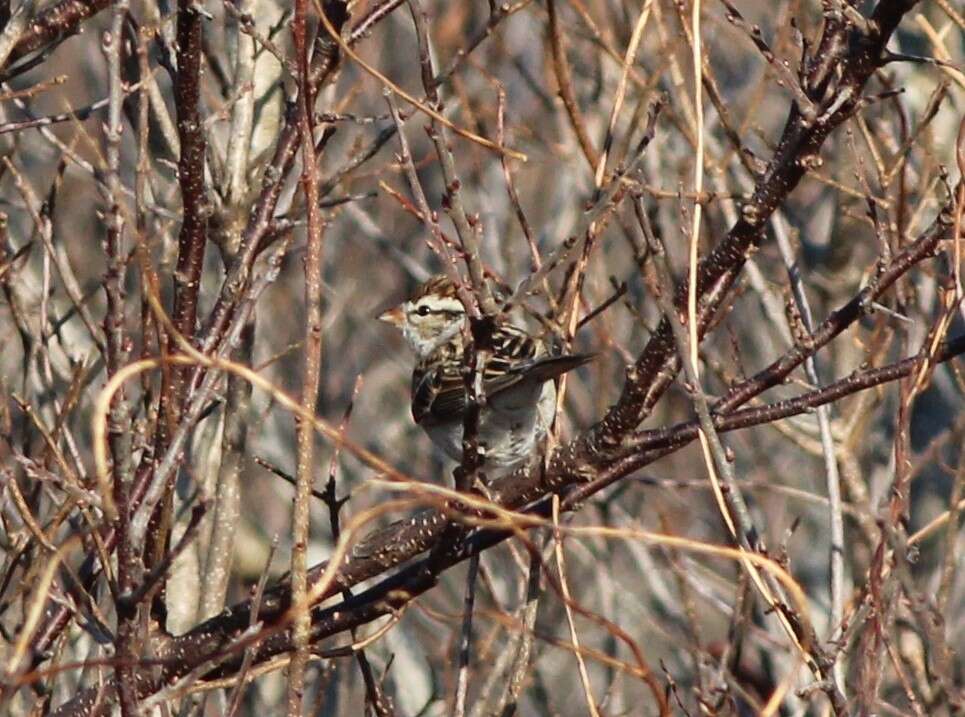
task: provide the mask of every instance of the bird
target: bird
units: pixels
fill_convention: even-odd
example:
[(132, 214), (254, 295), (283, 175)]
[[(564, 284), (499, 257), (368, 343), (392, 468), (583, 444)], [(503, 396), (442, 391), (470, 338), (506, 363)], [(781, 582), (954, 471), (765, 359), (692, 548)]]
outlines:
[[(556, 378), (592, 360), (592, 354), (553, 354), (546, 343), (523, 329), (500, 319), (492, 323), (491, 343), (486, 357), (477, 368), (482, 374), (482, 391), (484, 398), (480, 411), (477, 431), (478, 453), (488, 479), (501, 476), (533, 457), (552, 423), (556, 412)], [(453, 281), (447, 275), (436, 275), (421, 284), (411, 298), (380, 314), (378, 318), (400, 330), (416, 357), (411, 384), (411, 408), (414, 421), (447, 456), (461, 463), (463, 455), (463, 433), (467, 399), (463, 370), (468, 318)]]

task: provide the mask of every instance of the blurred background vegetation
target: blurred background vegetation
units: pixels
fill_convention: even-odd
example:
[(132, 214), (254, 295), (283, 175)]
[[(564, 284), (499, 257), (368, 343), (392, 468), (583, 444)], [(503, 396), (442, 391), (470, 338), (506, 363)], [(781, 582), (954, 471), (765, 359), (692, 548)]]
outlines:
[[(134, 1), (129, 8), (107, 6), (45, 49), (31, 70), (11, 71), (32, 55), (10, 56), (0, 99), (0, 208), (7, 219), (0, 254), (0, 420), (0, 641), (6, 714), (43, 714), (113, 673), (115, 600), (103, 576), (87, 585), (85, 605), (67, 582), (97, 555), (89, 540), (67, 545), (103, 520), (92, 450), (94, 405), (107, 380), (104, 340), (109, 223), (121, 216), (126, 362), (158, 354), (162, 332), (146, 304), (145, 266), (157, 277), (162, 305), (171, 310), (181, 224), (175, 5)], [(511, 290), (580, 226), (597, 193), (595, 160), (603, 147), (628, 45), (642, 11), (650, 12), (612, 134), (610, 176), (643, 135), (648, 111), (659, 94), (666, 100), (636, 174), (640, 206), (665, 245), (678, 283), (686, 277), (697, 150), (690, 1), (526, 0), (505, 5), (425, 0), (436, 68), (458, 65), (439, 90), (447, 120), (527, 155), (523, 163), (450, 133), (463, 205), (478, 221), (482, 259), (493, 277)], [(830, 136), (799, 186), (780, 206), (701, 353), (703, 388), (712, 398), (787, 352), (796, 338), (788, 270), (776, 237), (781, 234), (818, 324), (875, 278), (876, 268), (928, 229), (961, 175), (955, 151), (965, 105), (962, 6), (924, 0), (904, 16), (888, 50), (948, 62), (893, 61), (876, 72), (865, 88), (869, 103)], [(451, 465), (435, 452), (408, 412), (412, 359), (399, 336), (373, 318), (442, 267), (414, 210), (381, 80), (347, 56), (335, 77), (320, 90), (315, 109), (319, 130), (335, 131), (318, 157), (324, 226), (322, 367), (316, 413), (336, 426), (351, 405), (345, 435), (418, 480), (450, 485)], [(736, 562), (644, 541), (590, 536), (565, 541), (569, 590), (579, 606), (618, 625), (643, 654), (677, 714), (754, 714), (781, 688), (780, 714), (823, 714), (830, 707)], [(965, 572), (957, 568), (965, 544), (955, 505), (962, 497), (965, 425), (961, 363), (939, 365), (910, 410), (910, 500), (906, 523), (908, 580), (875, 630), (855, 636), (840, 658), (848, 698), (864, 697), (878, 714), (949, 714), (962, 703)], [(261, 389), (236, 410), (245, 428), (237, 484), (223, 485), (230, 386), (220, 382), (188, 439), (175, 485), (175, 542), (202, 503), (207, 512), (166, 580), (166, 626), (145, 619), (142, 635), (185, 632), (226, 605), (246, 599), (265, 570), (273, 583), (290, 568), (292, 487), (297, 429), (292, 413)], [(297, 80), (265, 45), (293, 64), (290, 5), (269, 0), (207, 1), (180, 12), (203, 12), (200, 111), (204, 141), (203, 216), (207, 226), (196, 335), (203, 336), (236, 244), (260, 192), (279, 175), (271, 160)], [(757, 24), (773, 55), (796, 76), (802, 37), (814, 43), (831, 11), (868, 12), (877, 2), (735, 2), (746, 25), (730, 21), (726, 3), (703, 2), (701, 32), (708, 89), (703, 96), (704, 182), (701, 256), (733, 227), (758, 178), (749, 171), (770, 160), (795, 97), (782, 73), (757, 50), (746, 27)], [(725, 440), (762, 539), (803, 588), (818, 636), (830, 636), (829, 529), (825, 455), (814, 414), (729, 433)], [(572, 347), (599, 357), (568, 380), (561, 439), (591, 427), (620, 395), (626, 368), (642, 351), (663, 315), (642, 276), (641, 257), (632, 239), (633, 201), (625, 200), (593, 243), (582, 272), (581, 317), (618, 298), (577, 332)], [(861, 611), (895, 479), (901, 393), (895, 383), (846, 397), (831, 406), (831, 428), (843, 499), (846, 617), (869, 620)], [(457, 567), (365, 652), (399, 715), (451, 715), (466, 571)], [(644, 529), (716, 545), (731, 544), (695, 442), (600, 492), (569, 518), (571, 525)], [(276, 277), (256, 299), (250, 338), (231, 354), (287, 394), (299, 395), (305, 330), (305, 204), (297, 162), (283, 179), (270, 249), (287, 246)], [(816, 355), (821, 384), (916, 354), (926, 341), (949, 287), (949, 264), (932, 258), (911, 269), (867, 316)], [(513, 616), (526, 599), (526, 558), (512, 540), (483, 554), (469, 683), (469, 714), (491, 714), (487, 683), (519, 635)], [(548, 588), (541, 601), (519, 715), (589, 713), (558, 596)], [(412, 16), (403, 4), (353, 46), (360, 57), (414, 97), (424, 96)], [(366, 688), (354, 661), (344, 657), (310, 663), (304, 713), (353, 716), (366, 710)], [(585, 656), (589, 682), (602, 715), (656, 714), (647, 684), (596, 655)], [(134, 465), (151, 465), (162, 372), (151, 371), (125, 383)], [(447, 236), (456, 236), (442, 200), (446, 189), (423, 114), (401, 101), (418, 176)], [(346, 521), (396, 496), (371, 480), (374, 472), (345, 449), (332, 464)], [(41, 653), (15, 658), (32, 606), (66, 606), (71, 622)], [(237, 707), (242, 714), (275, 714), (284, 710), (285, 672), (282, 664), (251, 679)], [(162, 700), (169, 714), (224, 714), (235, 692), (194, 683)], [(692, 419), (694, 402), (681, 374), (642, 428), (656, 428)], [(576, 625), (583, 648), (633, 662), (614, 631), (578, 614)], [(119, 155), (110, 165), (110, 53), (119, 52), (123, 94)], [(313, 501), (309, 564), (325, 560), (333, 546), (326, 504)], [(565, 337), (544, 297), (537, 296), (512, 317), (519, 325)], [(561, 95), (553, 22), (578, 117), (590, 145), (582, 148)], [(8, 46), (13, 22), (49, 11), (50, 2), (3, 3)], [(801, 370), (766, 396), (770, 402), (813, 387)], [(329, 477), (333, 444), (318, 441), (316, 489)], [(929, 601), (938, 632), (926, 635), (913, 615), (919, 598)], [(855, 667), (860, 650), (877, 650), (877, 684)], [(951, 664), (935, 667), (936, 633), (951, 647)], [(232, 491), (240, 502), (228, 529), (213, 521), (220, 502), (233, 517)], [(348, 28), (380, 3), (361, 0), (352, 7)], [(43, 572), (59, 548), (65, 565), (47, 584)], [(209, 549), (218, 530), (227, 530), (224, 556)], [(566, 267), (549, 275), (555, 293), (568, 277)], [(119, 15), (124, 32), (117, 45), (107, 41)], [(948, 337), (961, 334), (962, 315), (955, 311)], [(148, 134), (139, 131), (146, 102)]]

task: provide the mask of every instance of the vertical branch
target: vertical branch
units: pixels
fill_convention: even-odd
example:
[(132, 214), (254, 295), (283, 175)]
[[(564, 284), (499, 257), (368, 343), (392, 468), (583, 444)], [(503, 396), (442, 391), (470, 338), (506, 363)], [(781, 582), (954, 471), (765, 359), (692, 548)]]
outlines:
[[(126, 355), (124, 344), (124, 289), (123, 282), (125, 266), (123, 239), (124, 222), (120, 206), (122, 190), (120, 175), (120, 146), (122, 130), (122, 113), (123, 91), (121, 80), (121, 34), (128, 7), (127, 0), (115, 0), (111, 28), (104, 38), (104, 49), (108, 59), (110, 100), (108, 121), (106, 131), (108, 170), (107, 182), (110, 206), (108, 211), (107, 258), (107, 271), (104, 281), (107, 304), (107, 314), (105, 320), (105, 334), (107, 353), (105, 360), (108, 376), (114, 375), (124, 364)], [(109, 429), (115, 473), (123, 473), (128, 462), (124, 456), (130, 452), (129, 436), (125, 426), (119, 421), (123, 400), (123, 392), (119, 391), (114, 398)], [(123, 480), (115, 480), (116, 487), (127, 483)], [(126, 444), (126, 451), (120, 449)]]
[[(285, 124), (278, 134), (273, 153), (264, 173), (261, 192), (248, 213), (248, 220), (240, 240), (240, 244), (221, 287), (220, 294), (207, 322), (201, 346), (202, 350), (208, 352), (216, 349), (230, 330), (230, 322), (248, 286), (253, 265), (263, 247), (263, 240), (271, 227), (274, 213), (299, 146), (297, 107), (289, 106), (285, 116)], [(339, 43), (327, 36), (319, 36), (315, 43), (316, 48), (310, 70), (310, 82), (315, 91), (333, 76), (340, 63)], [(336, 35), (348, 19), (347, 3), (342, 0), (329, 0), (324, 6), (328, 17), (325, 21)], [(390, 8), (380, 7), (359, 22), (349, 39), (348, 45), (357, 42), (372, 23), (385, 16), (381, 11), (387, 12), (403, 0), (392, 0)]]
[(572, 642), (574, 655), (577, 661), (580, 678), (589, 714), (593, 717), (599, 717), (599, 713), (593, 693), (585, 663), (582, 653), (571, 606), (573, 602), (569, 590), (565, 569), (562, 534), (559, 529), (559, 516), (560, 504), (559, 497), (555, 495), (552, 498), (552, 516), (554, 551), (562, 599)]
[(465, 288), (465, 283), (461, 280), (455, 268), (455, 259), (449, 249), (449, 245), (439, 226), (436, 213), (432, 211), (418, 177), (404, 128), (402, 115), (391, 93), (386, 91), (384, 96), (399, 137), (400, 152), (399, 160), (424, 223), (430, 231), (431, 236), (427, 241), (427, 245), (440, 258), (446, 272), (456, 285), (458, 296), (472, 316), (478, 313), (472, 296)]
[[(478, 433), (480, 409), (485, 400), (482, 381), (491, 340), (492, 321), (477, 320), (475, 305), (486, 318), (496, 314), (496, 305), (484, 275), (479, 243), (480, 226), (477, 218), (471, 223), (461, 199), (461, 182), (457, 174), (445, 125), (438, 119), (442, 104), (435, 78), (427, 17), (422, 0), (407, 0), (416, 32), (422, 81), (429, 106), (438, 114), (433, 115), (428, 134), (435, 147), (446, 189), (444, 204), (456, 228), (473, 291), (474, 302), (466, 305), (470, 318), (466, 347), (464, 353), (464, 381), (466, 389), (466, 408), (463, 423), (463, 457), (460, 468), (456, 475), (456, 489), (463, 491), (471, 490), (475, 482), (475, 474), (481, 463), (478, 447)], [(466, 593), (472, 593), (474, 586), (469, 583)], [(474, 581), (473, 570), (469, 577)]]
[[(533, 230), (523, 210), (512, 176), (506, 155), (504, 154), (499, 157), (508, 195), (521, 229), (527, 242), (531, 257), (531, 271), (538, 271), (542, 263)], [(505, 146), (505, 119), (506, 93), (503, 86), (499, 84), (497, 99), (497, 143), (501, 146)], [(551, 292), (546, 291), (548, 299), (552, 299)]]
[[(376, 717), (394, 717), (395, 709), (393, 701), (385, 692), (374, 672), (364, 649), (360, 647), (354, 652), (365, 687), (368, 703)], [(349, 497), (338, 498), (336, 477), (340, 455), (341, 444), (336, 442), (332, 455), (327, 483), (321, 497), (328, 508), (332, 543), (337, 544), (341, 537), (340, 512)], [(338, 430), (339, 437), (343, 437), (362, 383), (361, 374), (356, 380), (353, 390), (352, 398), (347, 406)], [(353, 597), (353, 591), (347, 587), (342, 593), (343, 598), (347, 601)], [(351, 633), (353, 643), (358, 641), (357, 631), (353, 629)]]
[[(177, 332), (191, 341), (194, 337), (207, 233), (207, 204), (205, 194), (204, 171), (206, 143), (200, 109), (200, 81), (202, 57), (202, 18), (193, 0), (179, 0), (177, 22), (177, 74), (174, 88), (180, 153), (178, 164), (178, 180), (182, 205), (182, 221), (178, 241), (178, 258), (174, 275), (173, 326)], [(159, 461), (167, 450), (171, 436), (180, 422), (183, 408), (190, 388), (191, 367), (175, 366), (163, 377), (158, 426), (154, 455)], [(176, 471), (171, 471), (166, 480), (164, 497), (152, 519), (153, 526), (146, 555), (148, 566), (158, 562), (166, 550), (173, 513), (173, 488)], [(158, 614), (163, 613), (164, 585), (163, 579), (156, 598), (155, 609)]]
[[(178, 166), (178, 177), (183, 209), (183, 219), (178, 240), (179, 250), (174, 282), (174, 299), (173, 322), (176, 329), (184, 336), (190, 338), (194, 336), (204, 254), (207, 237), (207, 203), (205, 194), (204, 171), (206, 144), (200, 108), (200, 80), (202, 56), (202, 18), (192, 0), (179, 0), (177, 25), (178, 71), (175, 86), (178, 132), (181, 150)], [(176, 377), (172, 399), (177, 403), (169, 418), (177, 418), (187, 389), (185, 382), (190, 370), (175, 371)]]
[[(164, 333), (158, 330), (152, 315), (148, 298), (149, 292), (156, 291), (159, 284), (158, 276), (149, 263), (149, 254), (146, 242), (147, 237), (149, 176), (151, 171), (151, 157), (149, 149), (149, 114), (151, 106), (151, 94), (148, 85), (144, 80), (151, 75), (148, 47), (151, 37), (150, 32), (143, 27), (130, 33), (131, 41), (136, 43), (138, 74), (141, 79), (138, 95), (137, 112), (137, 136), (138, 152), (135, 170), (135, 183), (134, 190), (137, 255), (141, 276), (138, 284), (140, 291), (140, 324), (141, 342), (140, 359), (159, 352), (164, 340)], [(145, 375), (142, 380), (143, 404), (148, 411), (155, 402), (156, 394), (151, 390), (153, 382)]]
[[(840, 632), (844, 615), (844, 531), (839, 473), (830, 422), (830, 411), (828, 406), (821, 406), (816, 409), (821, 444), (825, 462), (825, 474), (828, 496), (830, 539), (829, 562), (830, 590), (831, 602), (829, 620), (828, 639), (833, 640)], [(814, 332), (814, 323), (812, 311), (801, 278), (800, 272), (789, 241), (783, 216), (779, 213), (775, 213), (773, 220), (777, 242), (788, 273), (794, 299), (799, 309), (804, 329), (810, 337)], [(821, 382), (813, 356), (805, 360), (804, 367), (808, 380), (816, 387), (821, 387)], [(834, 676), (839, 690), (844, 694), (844, 665), (839, 659), (834, 665)]]
[[(310, 81), (307, 33), (308, 0), (296, 0), (292, 30), (298, 72), (297, 124), (301, 145), (302, 167), (301, 184), (305, 199), (307, 218), (307, 241), (304, 263), (305, 287), (305, 328), (301, 406), (314, 414), (319, 386), (322, 349), (322, 320), (321, 297), (323, 230), (318, 204), (318, 188), (313, 127), (314, 90)], [(309, 538), (310, 500), (314, 473), (314, 431), (311, 423), (296, 419), (297, 437), (296, 488), (292, 521), (292, 597), (295, 605), (305, 605), (307, 594), (307, 549)], [(304, 687), (304, 674), (308, 659), (311, 623), (310, 612), (304, 607), (295, 618), (293, 630), (295, 652), (289, 667), (287, 709), (292, 717), (300, 716)]]
[[(958, 543), (959, 507), (960, 498), (965, 490), (965, 446), (960, 453), (958, 468), (954, 476), (949, 501), (949, 514), (950, 518), (945, 538), (945, 553), (940, 575), (939, 587), (936, 596), (936, 608), (939, 615), (945, 615), (957, 565), (956, 548)], [(956, 145), (956, 158), (959, 171), (959, 183), (955, 190), (956, 201), (954, 213), (952, 258), (953, 264), (954, 302), (960, 314), (965, 315), (965, 307), (961, 274), (963, 217), (965, 217), (965, 116), (960, 122)], [(949, 13), (949, 8), (942, 6)]]
[(539, 553), (534, 551), (530, 555), (529, 569), (527, 583), (526, 601), (521, 611), (520, 622), (521, 623), (509, 676), (501, 700), (501, 709), (514, 709), (524, 686), (530, 667), (534, 632), (539, 605), (542, 562)]
[[(228, 702), (228, 706), (224, 713), (225, 717), (233, 717), (237, 714), (245, 689), (247, 676), (255, 657), (257, 642), (247, 648), (239, 672), (239, 678)], [(254, 630), (257, 625), (261, 605), (271, 566), (278, 544), (279, 535), (276, 533), (272, 540), (266, 561), (252, 598), (252, 608), (249, 621), (249, 629)]]
[[(462, 248), (474, 294), (483, 314), (492, 315), (496, 314), (496, 307), (488, 286), (484, 279), (478, 237), (479, 230), (478, 221), (471, 223), (463, 205), (460, 192), (461, 184), (456, 169), (445, 125), (433, 116), (428, 133), (435, 147), (446, 188), (444, 204), (454, 224)], [(422, 80), (429, 106), (439, 113), (443, 108), (435, 78), (426, 13), (421, 0), (407, 0), (416, 31)]]
[[(235, 533), (241, 517), (240, 509), (241, 497), (239, 478), (245, 455), (248, 451), (248, 427), (252, 386), (247, 380), (234, 374), (228, 377), (227, 399), (225, 407), (225, 421), (222, 439), (222, 458), (215, 489), (215, 501), (212, 518), (211, 532), (203, 565), (201, 598), (199, 608), (199, 617), (204, 620), (217, 614), (223, 608), (233, 559)], [(232, 359), (244, 365), (250, 363), (254, 349), (255, 319), (253, 314), (242, 329), (241, 342)]]
[(959, 564), (957, 557), (959, 534), (960, 530), (959, 519), (963, 504), (962, 498), (965, 491), (965, 445), (960, 451), (957, 469), (953, 478), (949, 501), (949, 508), (946, 514), (949, 518), (944, 537), (944, 555), (941, 568), (939, 585), (935, 600), (937, 613), (945, 617), (946, 625), (950, 622), (951, 615), (948, 611), (949, 605), (949, 599)]
[[(123, 27), (128, 11), (128, 0), (116, 0), (112, 5), (111, 27), (104, 37), (104, 48), (108, 64), (109, 106), (106, 133), (108, 170), (107, 177), (108, 198), (106, 255), (107, 271), (104, 281), (107, 303), (105, 334), (107, 353), (105, 360), (108, 377), (115, 375), (126, 363), (128, 350), (125, 344), (125, 306), (124, 283), (126, 256), (123, 237), (124, 227), (121, 206), (120, 149), (122, 130), (122, 109), (124, 94), (121, 77), (121, 50)], [(140, 547), (132, 544), (129, 529), (132, 478), (131, 467), (132, 436), (129, 425), (129, 411), (123, 391), (118, 391), (112, 398), (108, 421), (108, 441), (114, 468), (113, 498), (116, 505), (118, 592), (117, 608), (118, 620), (116, 649), (120, 660), (118, 672), (121, 711), (124, 717), (134, 717), (138, 714), (134, 662), (137, 656), (137, 604), (128, 599), (139, 580), (137, 552)]]
[(242, 231), (248, 219), (249, 186), (248, 175), (252, 147), (255, 111), (255, 82), (256, 48), (251, 29), (244, 24), (245, 20), (249, 20), (255, 6), (254, 0), (238, 0), (237, 9), (228, 1), (224, 6), (231, 9), (234, 21), (231, 31), (236, 48), (234, 67), (233, 87), (237, 100), (231, 110), (231, 121), (225, 160), (223, 195), (226, 207), (224, 233), (219, 243), (221, 249), (226, 255), (226, 264), (230, 265), (240, 247)]
[[(700, 24), (701, 0), (693, 0), (692, 19), (694, 82), (694, 95), (697, 143), (696, 161), (694, 172), (694, 192), (698, 199), (703, 190), (704, 160), (703, 101), (703, 71)], [(689, 358), (693, 367), (694, 375), (698, 373), (698, 353), (699, 347), (697, 317), (697, 275), (699, 242), (702, 214), (702, 205), (699, 199), (695, 201), (689, 253), (689, 269), (687, 291), (687, 312), (691, 354)], [(700, 442), (704, 445), (703, 437)]]
[(458, 656), (457, 684), (453, 712), (454, 717), (465, 717), (469, 678), (469, 665), (471, 657), (473, 611), (474, 611), (476, 585), (480, 556), (478, 552), (470, 557), (469, 561), (463, 609), (463, 618), (460, 635)]
[(553, 66), (557, 81), (560, 95), (581, 149), (588, 163), (592, 173), (599, 164), (600, 159), (588, 134), (584, 120), (573, 91), (571, 74), (566, 55), (565, 43), (561, 31), (556, 6), (556, 0), (547, 0), (547, 7), (549, 22), (548, 26), (553, 60)]
[(623, 66), (614, 101), (609, 118), (606, 136), (595, 174), (594, 183), (597, 188), (602, 186), (609, 154), (613, 142), (616, 123), (624, 101), (629, 73), (635, 61), (638, 48), (650, 14), (652, 0), (646, 0), (636, 23), (623, 60)]
[[(453, 279), (458, 296), (469, 314), (471, 331), (464, 354), (464, 383), (466, 387), (466, 408), (464, 420), (463, 444), (464, 458), (459, 470), (455, 473), (457, 490), (467, 490), (472, 487), (475, 473), (480, 464), (477, 443), (479, 407), (479, 396), (481, 392), (481, 374), (477, 370), (477, 332), (487, 345), (491, 341), (484, 335), (491, 323), (480, 319), (478, 306), (480, 293), (470, 293), (454, 267), (454, 261), (438, 223), (436, 215), (430, 208), (417, 174), (403, 126), (402, 116), (391, 94), (386, 91), (385, 98), (398, 131), (401, 152), (400, 159), (414, 198), (425, 223), (429, 227), (432, 237), (428, 242), (429, 247), (439, 255), (449, 276)], [(424, 23), (416, 26), (424, 28)]]
[[(234, 25), (234, 40), (236, 44), (234, 87), (239, 96), (232, 110), (231, 127), (228, 142), (226, 161), (226, 200), (229, 205), (234, 205), (244, 200), (248, 192), (247, 176), (255, 103), (254, 84), (255, 60), (255, 42), (249, 33), (244, 32), (241, 19), (236, 19)], [(238, 13), (246, 15), (251, 14), (254, 4), (253, 0), (239, 0), (237, 9)]]
[[(836, 711), (843, 709), (844, 701), (833, 680), (828, 679), (830, 669), (822, 650), (815, 644), (806, 622), (777, 608), (784, 601), (776, 586), (772, 588), (771, 584), (746, 555), (766, 550), (760, 532), (756, 527), (711, 415), (708, 400), (702, 389), (691, 343), (691, 333), (682, 322), (672, 297), (676, 294), (662, 239), (653, 237), (651, 266), (656, 277), (652, 291), (672, 331), (679, 355), (691, 357), (681, 362), (685, 374), (691, 386), (692, 397), (698, 420), (698, 434), (708, 474), (719, 511), (729, 533), (742, 555), (741, 562), (755, 588), (774, 612), (780, 625), (814, 673), (820, 675), (824, 683), (823, 687)], [(695, 323), (698, 317), (691, 315), (688, 320)]]

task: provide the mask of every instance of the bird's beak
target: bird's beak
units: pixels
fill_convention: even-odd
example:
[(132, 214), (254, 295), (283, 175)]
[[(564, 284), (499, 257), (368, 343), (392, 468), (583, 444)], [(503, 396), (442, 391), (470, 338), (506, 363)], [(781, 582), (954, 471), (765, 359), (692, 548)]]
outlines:
[(401, 328), (404, 316), (401, 306), (396, 306), (381, 313), (377, 318), (381, 321), (394, 326), (397, 328)]

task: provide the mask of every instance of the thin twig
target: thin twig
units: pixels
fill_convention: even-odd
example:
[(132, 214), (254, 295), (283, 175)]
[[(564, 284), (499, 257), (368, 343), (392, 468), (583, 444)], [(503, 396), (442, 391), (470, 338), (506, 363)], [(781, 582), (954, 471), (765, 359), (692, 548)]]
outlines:
[[(258, 643), (254, 643), (245, 650), (245, 654), (238, 675), (238, 681), (228, 701), (228, 707), (225, 713), (225, 717), (234, 717), (240, 707), (243, 696), (246, 679), (254, 660)], [(249, 629), (252, 630), (257, 626), (259, 613), (272, 562), (279, 542), (279, 536), (277, 533), (272, 539), (267, 557), (252, 598), (252, 609), (249, 622)]]
[[(844, 530), (839, 476), (834, 441), (831, 433), (830, 412), (826, 405), (816, 408), (816, 413), (825, 467), (825, 475), (829, 504), (828, 508), (830, 541), (829, 548), (829, 580), (831, 600), (827, 638), (831, 642), (839, 636), (843, 626), (845, 592), (844, 557)], [(813, 334), (814, 321), (812, 311), (803, 285), (798, 262), (794, 255), (782, 215), (776, 212), (772, 219), (779, 248), (786, 267), (793, 294), (808, 338)], [(820, 387), (821, 383), (813, 356), (805, 361), (804, 368), (809, 381), (816, 387)], [(844, 665), (836, 660), (834, 667), (834, 677), (839, 691), (846, 699)]]
[[(319, 391), (323, 337), (322, 292), (322, 267), (324, 229), (318, 206), (319, 198), (313, 123), (315, 96), (310, 77), (307, 34), (308, 0), (296, 0), (292, 30), (298, 71), (297, 123), (301, 145), (301, 186), (305, 199), (307, 218), (307, 233), (304, 266), (305, 288), (305, 315), (300, 403), (304, 411), (314, 413)], [(310, 523), (311, 491), (315, 473), (314, 448), (315, 435), (312, 425), (296, 418), (297, 441), (296, 488), (292, 517), (292, 542), (291, 565), (292, 599), (296, 605), (305, 605), (308, 593), (307, 558)], [(302, 610), (295, 616), (293, 635), (295, 651), (289, 666), (287, 707), (289, 717), (300, 717), (302, 711), (305, 671), (308, 662), (311, 619), (308, 610)]]
[(591, 173), (600, 163), (600, 158), (593, 145), (586, 128), (586, 124), (579, 107), (573, 89), (569, 63), (566, 57), (566, 49), (555, 0), (547, 0), (548, 24), (554, 71), (558, 83), (559, 93), (581, 150), (588, 163)]
[[(446, 130), (446, 125), (433, 116), (428, 134), (435, 147), (446, 190), (444, 205), (453, 221), (462, 249), (473, 291), (482, 314), (490, 316), (495, 315), (496, 309), (490, 289), (484, 278), (478, 236), (481, 229), (477, 219), (472, 226), (462, 201), (461, 182), (456, 171), (455, 164)], [(422, 79), (428, 104), (439, 111), (442, 107), (438, 86), (433, 82), (436, 75), (433, 65), (427, 18), (421, 0), (407, 0), (416, 31)]]
[(463, 614), (458, 649), (458, 660), (456, 689), (452, 714), (456, 717), (465, 717), (469, 680), (469, 671), (472, 643), (472, 624), (477, 578), (479, 567), (479, 555), (475, 554), (469, 560), (463, 606)]
[(559, 531), (559, 514), (560, 504), (558, 496), (553, 496), (552, 511), (552, 517), (554, 529), (554, 551), (559, 582), (564, 600), (564, 605), (571, 641), (575, 648), (574, 653), (576, 658), (583, 691), (588, 710), (592, 717), (599, 717), (599, 713), (590, 683), (584, 660), (580, 651), (580, 645), (570, 604), (571, 599), (565, 569), (562, 536)]

